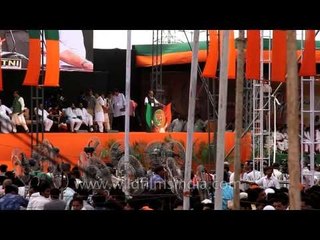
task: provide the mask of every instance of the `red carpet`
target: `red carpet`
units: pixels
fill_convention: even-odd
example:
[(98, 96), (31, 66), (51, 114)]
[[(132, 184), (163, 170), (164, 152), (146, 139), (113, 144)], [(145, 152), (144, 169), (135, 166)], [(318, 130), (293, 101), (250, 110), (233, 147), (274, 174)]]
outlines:
[[(121, 132), (122, 133), (45, 133), (44, 138), (49, 140), (54, 146), (59, 148), (61, 154), (71, 162), (75, 164), (77, 163), (80, 153), (83, 149), (87, 145), (91, 138), (96, 137), (100, 139), (100, 148), (106, 147), (111, 140), (123, 141), (125, 133)], [(21, 133), (17, 134), (0, 134), (0, 163), (8, 165), (10, 169), (12, 168), (11, 157), (11, 153), (13, 149), (18, 148), (25, 152), (29, 158), (30, 156), (30, 147), (31, 141), (30, 134)], [(149, 143), (155, 141), (162, 141), (167, 137), (171, 137), (176, 140), (183, 143), (186, 147), (186, 141), (187, 133), (157, 133), (135, 132), (130, 132), (130, 143), (139, 142)], [(250, 159), (251, 149), (251, 137), (249, 133), (243, 138), (242, 145), (242, 161)], [(199, 149), (200, 143), (208, 143), (208, 133), (194, 133), (195, 151)], [(234, 144), (234, 132), (226, 132), (226, 141), (225, 146), (226, 152), (227, 154)]]

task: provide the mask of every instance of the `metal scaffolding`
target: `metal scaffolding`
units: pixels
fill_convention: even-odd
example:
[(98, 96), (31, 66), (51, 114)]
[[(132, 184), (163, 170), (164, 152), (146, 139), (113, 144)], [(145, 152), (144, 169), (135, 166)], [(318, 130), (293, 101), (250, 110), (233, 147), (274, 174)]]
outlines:
[[(270, 148), (265, 148), (265, 143), (270, 137), (270, 99), (272, 90), (271, 86), (270, 75), (271, 56), (269, 54), (268, 59), (264, 59), (263, 52), (264, 48), (269, 48), (269, 53), (271, 46), (271, 31), (262, 30), (260, 31), (261, 37), (260, 64), (260, 80), (253, 80), (253, 134), (252, 132), (253, 148), (252, 152), (253, 154), (253, 168), (260, 171), (263, 175), (263, 164), (266, 160), (270, 166)], [(265, 77), (264, 72), (268, 72)], [(268, 40), (269, 44), (265, 44)], [(267, 69), (269, 71), (263, 71)], [(267, 41), (264, 41), (265, 38)]]
[[(315, 102), (315, 83), (316, 81), (314, 76), (309, 77), (301, 77), (301, 110), (300, 108), (301, 116), (300, 120), (301, 124), (301, 160), (301, 182), (310, 186), (314, 185), (314, 172), (316, 151), (315, 148), (317, 144), (320, 144), (320, 139), (317, 135), (318, 130), (315, 129), (315, 113), (320, 113), (320, 109), (316, 109)], [(304, 124), (309, 125), (309, 133), (305, 128)], [(307, 164), (310, 164), (310, 171), (306, 170)]]
[(164, 91), (162, 81), (162, 53), (163, 35), (163, 31), (161, 30), (153, 30), (152, 33), (152, 59), (151, 80), (151, 89), (155, 90), (155, 96), (160, 102), (164, 102)]

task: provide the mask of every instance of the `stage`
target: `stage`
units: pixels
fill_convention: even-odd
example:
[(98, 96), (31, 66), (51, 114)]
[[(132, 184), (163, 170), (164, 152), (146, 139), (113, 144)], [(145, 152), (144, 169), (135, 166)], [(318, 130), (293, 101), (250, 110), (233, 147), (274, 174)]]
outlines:
[[(92, 138), (98, 138), (100, 142), (99, 150), (104, 149), (108, 149), (108, 147), (112, 141), (124, 141), (125, 132), (121, 132), (119, 133), (44, 133), (44, 139), (48, 140), (56, 147), (60, 149), (60, 153), (66, 161), (68, 161), (73, 164), (77, 164), (80, 153)], [(9, 134), (0, 134), (0, 164), (7, 164), (11, 170), (12, 169), (11, 154), (13, 149), (17, 148), (26, 153), (27, 157), (30, 157), (31, 145), (31, 134), (21, 133), (13, 134)], [(135, 132), (130, 132), (130, 144), (139, 143), (147, 144), (156, 141), (165, 141), (168, 137), (180, 142), (186, 147), (187, 136), (187, 132), (179, 133), (157, 133)], [(201, 155), (201, 150), (208, 142), (208, 133), (194, 133), (193, 138), (195, 149), (195, 153)], [(241, 156), (242, 162), (251, 158), (251, 135), (248, 133), (242, 140), (242, 152)], [(234, 132), (225, 132), (225, 148), (227, 154), (233, 146), (235, 134)], [(232, 162), (233, 155), (232, 153), (228, 160)], [(210, 139), (213, 140), (213, 133)]]

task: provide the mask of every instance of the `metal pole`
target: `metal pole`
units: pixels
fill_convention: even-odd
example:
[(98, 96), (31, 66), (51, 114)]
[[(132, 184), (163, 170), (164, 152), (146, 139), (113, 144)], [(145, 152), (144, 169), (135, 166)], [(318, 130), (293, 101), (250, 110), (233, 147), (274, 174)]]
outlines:
[(189, 193), (190, 193), (189, 185), (191, 178), (192, 156), (193, 144), (194, 122), (195, 100), (196, 96), (197, 76), (198, 57), (199, 45), (199, 30), (194, 30), (194, 38), (192, 52), (191, 74), (190, 75), (189, 99), (188, 115), (187, 128), (187, 139), (186, 156), (185, 165), (184, 184), (183, 210), (190, 210), (190, 197)]
[(243, 102), (243, 98), (244, 64), (244, 44), (245, 46), (244, 30), (239, 30), (239, 37), (237, 40), (238, 49), (237, 66), (237, 70), (236, 93), (236, 109), (235, 118), (236, 116), (235, 123), (235, 148), (234, 171), (234, 189), (233, 210), (240, 210), (240, 187), (239, 189), (241, 166), (241, 135), (243, 131)]
[(218, 120), (217, 143), (216, 168), (215, 191), (215, 202), (214, 204), (215, 210), (222, 210), (222, 193), (221, 184), (223, 181), (224, 164), (225, 148), (225, 131), (226, 113), (227, 101), (228, 79), (228, 62), (229, 48), (228, 44), (229, 40), (229, 30), (223, 31), (223, 41), (222, 46), (221, 61), (219, 79), (220, 77), (219, 84), (219, 101)]
[(299, 120), (298, 111), (298, 72), (296, 58), (296, 30), (288, 30), (287, 33), (287, 104), (287, 113), (288, 135), (289, 144), (288, 149), (288, 164), (290, 180), (289, 197), (290, 206), (290, 210), (301, 210), (301, 195), (299, 186), (300, 180), (299, 152), (299, 125), (298, 118)]
[(314, 96), (315, 92), (314, 85), (314, 76), (313, 76), (311, 77), (310, 78), (309, 86), (310, 102), (310, 113), (309, 117), (310, 135), (311, 142), (310, 147), (310, 155), (309, 153), (310, 159), (310, 170), (311, 174), (310, 179), (310, 187), (314, 185), (314, 174), (315, 154), (315, 143), (314, 145), (315, 139), (315, 127), (314, 123), (315, 115), (314, 109), (315, 110), (314, 106), (315, 100)]
[(273, 98), (274, 116), (273, 114), (274, 122), (274, 128), (273, 133), (274, 131), (273, 142), (273, 163), (275, 163), (276, 159), (276, 155), (277, 147), (276, 143), (277, 137), (277, 133), (276, 118), (276, 98), (277, 97), (273, 96), (274, 100)]
[(126, 96), (125, 125), (125, 153), (124, 157), (125, 161), (125, 171), (127, 176), (126, 179), (126, 188), (125, 194), (127, 198), (128, 196), (128, 192), (127, 192), (129, 184), (128, 170), (129, 158), (129, 145), (130, 121), (129, 110), (130, 112), (130, 89), (131, 69), (131, 30), (127, 30), (127, 40), (126, 61)]

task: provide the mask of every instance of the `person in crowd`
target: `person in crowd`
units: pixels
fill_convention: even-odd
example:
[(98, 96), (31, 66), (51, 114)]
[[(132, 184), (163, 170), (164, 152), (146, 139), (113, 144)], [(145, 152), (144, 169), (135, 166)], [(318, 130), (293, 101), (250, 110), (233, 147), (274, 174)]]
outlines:
[(5, 188), (5, 195), (1, 198), (0, 199), (0, 210), (19, 210), (22, 208), (26, 208), (28, 204), (28, 200), (19, 195), (18, 194), (18, 188), (16, 185), (12, 184), (11, 185), (7, 185)]
[(265, 174), (265, 176), (260, 178), (260, 179), (256, 181), (256, 184), (263, 187), (264, 189), (268, 188), (272, 188), (280, 189), (280, 185), (279, 182), (275, 176), (273, 176), (273, 167), (271, 166), (264, 168)]
[(13, 95), (14, 97), (14, 99), (12, 105), (12, 114), (13, 132), (16, 133), (17, 131), (16, 125), (21, 125), (28, 134), (29, 130), (29, 129), (26, 123), (26, 121), (24, 115), (25, 107), (25, 103), (23, 97), (20, 96), (18, 91), (14, 91)]
[(50, 195), (51, 201), (45, 204), (44, 206), (44, 210), (65, 210), (66, 206), (66, 202), (62, 200), (59, 199), (60, 191), (59, 189), (55, 188), (54, 188), (50, 190)]
[(50, 195), (50, 187), (49, 183), (45, 182), (44, 182), (40, 184), (39, 188), (39, 192), (36, 192), (31, 195), (30, 198), (27, 208), (27, 210), (43, 210), (45, 204), (50, 202), (51, 201), (49, 197)]
[(0, 98), (0, 124), (1, 132), (4, 133), (8, 133), (12, 131), (12, 123), (10, 117), (11, 113), (12, 115), (12, 110), (6, 106), (2, 104), (2, 100)]

